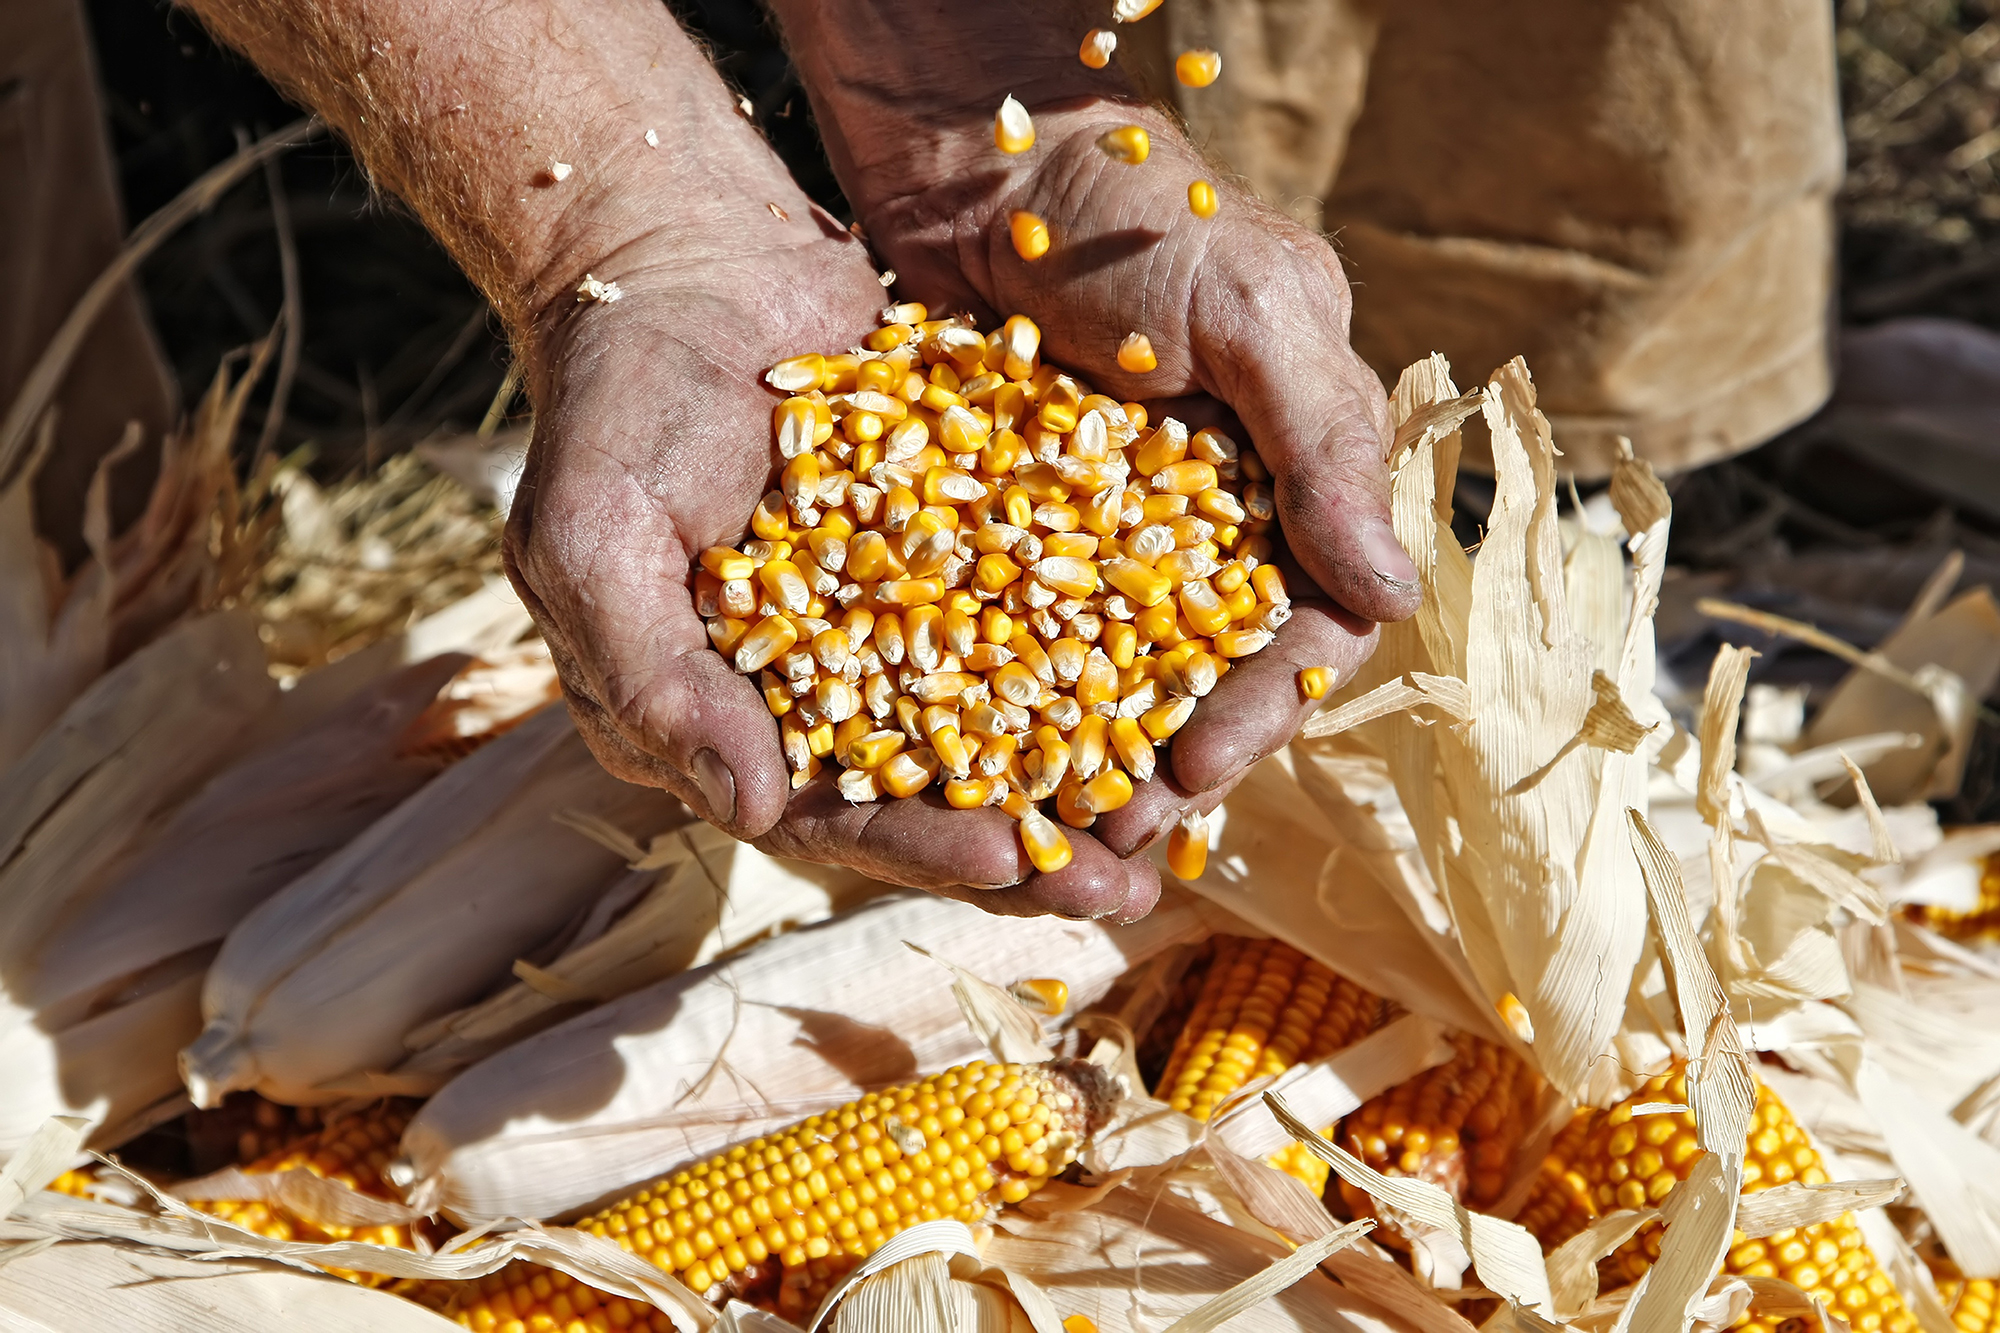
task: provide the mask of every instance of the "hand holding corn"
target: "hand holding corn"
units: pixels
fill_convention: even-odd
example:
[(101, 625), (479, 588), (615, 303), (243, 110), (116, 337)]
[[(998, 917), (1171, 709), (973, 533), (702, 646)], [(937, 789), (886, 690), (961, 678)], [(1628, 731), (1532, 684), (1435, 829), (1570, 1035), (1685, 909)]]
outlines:
[(1417, 605), (1417, 572), (1395, 540), (1386, 505), (1386, 403), (1378, 380), (1347, 344), (1349, 293), (1336, 256), (1322, 239), (1221, 181), (1181, 134), (1125, 81), (1118, 62), (1080, 59), (1078, 41), (1107, 23), (1107, 6), (1003, 0), (974, 7), (871, 6), (844, 0), (776, 0), (773, 7), (813, 99), (832, 162), (875, 250), (900, 274), (899, 289), (939, 311), (971, 310), (985, 331), (1017, 312), (1041, 328), (1043, 357), (1105, 394), (1200, 428), (1217, 425), (1268, 465), (1275, 513), (1296, 565), (1292, 621), (1272, 647), (1230, 672), (1172, 741), (1156, 782), (1091, 827), (1092, 836), (1122, 855), (1166, 834), (1190, 807), (1211, 808), (1249, 763), (1287, 742), (1301, 717), (1300, 670), (1328, 666), (1344, 681), (1372, 647), (1372, 621), (1403, 618)]

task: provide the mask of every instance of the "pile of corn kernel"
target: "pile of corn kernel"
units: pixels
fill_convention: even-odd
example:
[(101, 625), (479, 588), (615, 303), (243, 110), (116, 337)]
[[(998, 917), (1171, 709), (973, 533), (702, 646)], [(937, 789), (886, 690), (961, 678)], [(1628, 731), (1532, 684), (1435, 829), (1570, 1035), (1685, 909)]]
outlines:
[[(863, 350), (792, 357), (771, 368), (765, 381), (789, 395), (773, 411), (782, 478), (754, 510), (752, 542), (703, 551), (694, 594), (714, 647), (760, 683), (798, 787), (832, 759), (848, 801), (912, 796), (937, 780), (954, 808), (998, 805), (1018, 819), (1022, 845), (1039, 871), (1058, 870), (1072, 855), (1066, 835), (1037, 807), (1050, 799), (1061, 822), (1080, 829), (1123, 804), (1156, 769), (1155, 747), (1172, 736), (1235, 660), (1261, 650), (1291, 614), (1285, 581), (1270, 561), (1273, 502), (1268, 473), (1254, 454), (1212, 428), (1192, 433), (1171, 417), (1149, 427), (1144, 408), (1097, 394), (1039, 358), (1040, 330), (1019, 314), (984, 335), (965, 316), (932, 320), (920, 303), (888, 307)], [(1193, 819), (1171, 839), (1183, 865), (1205, 853), (1205, 834)]]

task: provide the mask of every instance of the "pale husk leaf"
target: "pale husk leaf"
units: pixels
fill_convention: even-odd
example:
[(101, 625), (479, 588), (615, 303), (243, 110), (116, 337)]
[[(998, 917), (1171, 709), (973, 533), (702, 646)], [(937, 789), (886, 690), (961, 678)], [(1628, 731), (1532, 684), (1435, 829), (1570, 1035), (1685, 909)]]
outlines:
[(211, 1104), (229, 1090), (252, 1087), (277, 1100), (319, 1105), (372, 1089), (367, 1076), (404, 1058), (404, 1033), (477, 997), (507, 978), (512, 961), (548, 940), (620, 875), (619, 857), (552, 819), (559, 810), (579, 810), (654, 833), (685, 820), (685, 810), (663, 793), (618, 782), (599, 768), (563, 711), (551, 708), (463, 760), (319, 866), (268, 899), (233, 929), (208, 974), (203, 993), (204, 1032), (183, 1054), (182, 1071), (198, 1103)]
[(462, 1072), (421, 1110), (406, 1132), (400, 1176), (417, 1206), (469, 1218), (554, 1216), (618, 1195), (637, 1182), (880, 1087), (987, 1054), (951, 999), (951, 974), (903, 946), (913, 940), (941, 956), (979, 958), (982, 973), (1002, 984), (1027, 976), (1061, 977), (1078, 1009), (1105, 993), (1118, 976), (1166, 947), (1207, 936), (1210, 920), (1198, 903), (1170, 894), (1145, 921), (1122, 927), (1047, 918), (995, 918), (973, 906), (904, 891), (615, 999), (525, 1039)]

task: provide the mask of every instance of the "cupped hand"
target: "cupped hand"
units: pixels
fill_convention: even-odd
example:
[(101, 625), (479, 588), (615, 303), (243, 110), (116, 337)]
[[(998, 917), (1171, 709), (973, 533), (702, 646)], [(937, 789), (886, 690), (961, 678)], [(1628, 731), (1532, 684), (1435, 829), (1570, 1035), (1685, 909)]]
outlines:
[(505, 538), (508, 567), (549, 643), (581, 733), (610, 771), (628, 780), (669, 789), (709, 821), (774, 853), (855, 867), (878, 878), (961, 897), (994, 911), (1142, 916), (1158, 895), (1158, 877), (1144, 864), (1127, 865), (1085, 836), (1074, 837), (1072, 863), (1053, 875), (1032, 874), (1009, 817), (997, 809), (952, 810), (935, 793), (850, 806), (834, 789), (832, 769), (794, 793), (775, 724), (755, 684), (712, 650), (689, 583), (703, 549), (742, 542), (753, 507), (773, 482), (772, 410), (779, 399), (762, 383), (763, 370), (788, 355), (857, 345), (885, 300), (865, 249), (831, 219), (798, 201), (782, 224), (760, 208), (733, 237), (728, 255), (688, 258), (672, 239), (625, 248), (600, 265), (595, 276), (619, 284), (615, 303), (558, 303), (540, 322), (533, 358), (537, 435)]
[[(958, 142), (928, 153), (893, 155), (890, 136), (865, 132), (866, 105), (847, 101), (848, 121), (838, 126), (849, 189), (872, 239), (912, 298), (993, 318), (1024, 312), (1040, 325), (1044, 355), (1103, 391), (1205, 425), (1220, 404), (1272, 472), (1278, 520), (1291, 556), (1295, 614), (1271, 645), (1226, 676), (1172, 743), (1172, 765), (1092, 831), (1114, 850), (1127, 855), (1163, 833), (1189, 809), (1210, 809), (1250, 764), (1289, 741), (1311, 703), (1299, 697), (1298, 670), (1331, 665), (1342, 680), (1373, 650), (1374, 622), (1408, 617), (1421, 597), (1416, 570), (1393, 536), (1385, 461), (1389, 421), (1382, 385), (1348, 345), (1350, 293), (1338, 259), (1325, 240), (1219, 178), (1163, 115), (1127, 101), (1086, 97), (1033, 108), (1038, 140), (1028, 152), (1008, 156), (993, 146), (990, 122), (963, 116), (953, 122)], [(1138, 165), (1116, 160), (1097, 146), (1105, 131), (1134, 123), (1149, 131), (1150, 155)], [(1053, 243), (1034, 261), (1017, 254), (1008, 225), (1014, 212), (1033, 213), (1047, 225)], [(1123, 370), (1116, 359), (1121, 341), (1134, 332), (1147, 336), (1159, 364), (1143, 374)], [(1221, 209), (1208, 219), (1191, 212), (1187, 189), (1195, 180), (1213, 181)]]

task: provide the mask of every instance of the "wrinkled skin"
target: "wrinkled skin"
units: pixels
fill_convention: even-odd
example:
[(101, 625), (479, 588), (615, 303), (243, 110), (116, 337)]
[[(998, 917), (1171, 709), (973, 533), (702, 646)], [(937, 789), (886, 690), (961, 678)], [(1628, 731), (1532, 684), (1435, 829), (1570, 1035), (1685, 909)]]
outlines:
[[(937, 792), (853, 807), (837, 795), (833, 769), (792, 792), (776, 730), (755, 686), (710, 649), (688, 587), (701, 549), (740, 542), (775, 461), (763, 368), (788, 355), (857, 345), (885, 300), (866, 249), (817, 210), (781, 244), (740, 246), (725, 262), (682, 260), (669, 239), (629, 248), (609, 264), (626, 295), (615, 307), (552, 306), (539, 325), (532, 373), (540, 425), (530, 471), (508, 535), (509, 565), (550, 641), (583, 734), (614, 773), (674, 791), (708, 819), (774, 853), (839, 864), (1007, 912), (1136, 919), (1155, 903), (1160, 881), (1139, 852), (1191, 810), (1212, 810), (1252, 762), (1285, 744), (1306, 712), (1295, 681), (1304, 666), (1332, 666), (1345, 679), (1373, 649), (1375, 620), (1406, 616), (1415, 605), (1414, 573), (1388, 533), (1384, 467), (1387, 412), (1380, 384), (1345, 345), (1350, 298), (1336, 259), (1323, 241), (1224, 183), (1219, 216), (1198, 220), (1186, 209), (1186, 182), (1212, 174), (1162, 117), (1127, 105), (1088, 99), (1037, 117), (1042, 142), (1018, 159), (997, 154), (983, 125), (966, 127), (963, 149), (849, 165), (843, 173), (874, 248), (900, 275), (897, 294), (993, 319), (1018, 310), (1044, 329), (1044, 355), (1102, 390), (1253, 441), (1272, 472), (1296, 612), (1267, 649), (1236, 664), (1173, 742), (1155, 779), (1087, 832), (1067, 830), (1074, 859), (1056, 874), (1035, 874), (1002, 812), (949, 810)], [(1106, 158), (1093, 144), (1104, 128), (1138, 119), (1154, 133), (1152, 159), (1137, 168)], [(1030, 265), (1012, 251), (1006, 218), (1016, 208), (1041, 214), (1056, 237), (1050, 254)], [(1148, 333), (1160, 366), (1136, 377), (1115, 366), (1116, 345), (1132, 329)]]

